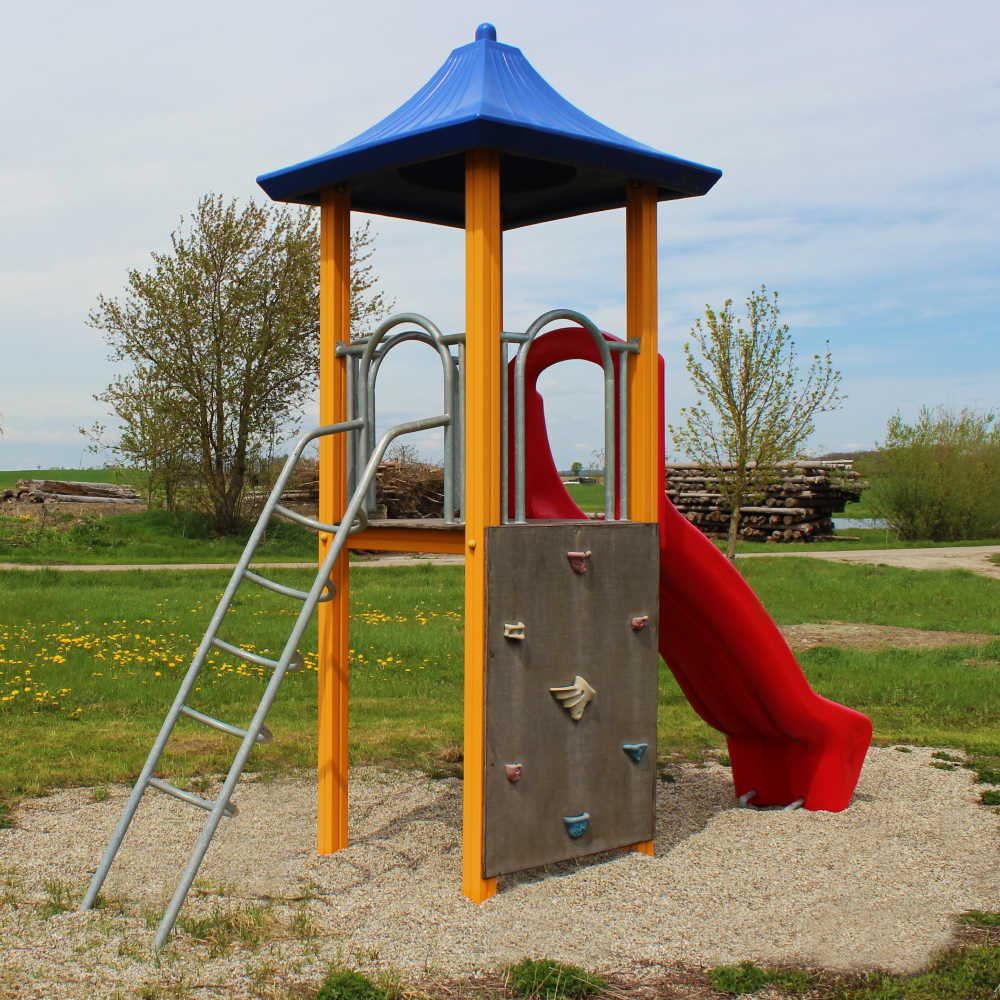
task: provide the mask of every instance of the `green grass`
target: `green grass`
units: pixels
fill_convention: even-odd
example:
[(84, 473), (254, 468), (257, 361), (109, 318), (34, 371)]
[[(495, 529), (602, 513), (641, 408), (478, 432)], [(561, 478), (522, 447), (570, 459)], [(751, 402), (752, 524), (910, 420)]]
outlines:
[[(176, 519), (167, 511), (155, 510), (88, 518), (79, 524), (73, 514), (60, 514), (43, 523), (0, 517), (0, 562), (47, 565), (70, 564), (77, 565), (173, 563), (234, 563), (240, 556), (251, 528), (231, 537), (218, 537), (206, 516), (186, 511)], [(257, 554), (259, 561), (312, 561), (316, 556), (316, 538), (303, 527), (275, 520)], [(934, 547), (935, 543), (886, 543), (884, 532), (861, 530), (861, 543), (841, 542), (781, 545), (739, 542), (737, 552), (782, 552), (876, 548)], [(599, 498), (597, 506), (584, 504), (584, 510), (600, 510), (603, 506), (603, 487), (595, 484), (569, 487), (573, 491), (588, 491)], [(991, 539), (961, 544), (991, 544)]]
[(388, 994), (386, 990), (361, 973), (348, 969), (340, 969), (331, 972), (325, 979), (315, 1000), (386, 1000)]
[(575, 503), (586, 513), (597, 513), (605, 511), (605, 501), (604, 485), (597, 483), (591, 484), (567, 484), (565, 488)]
[[(0, 574), (0, 782), (0, 801), (63, 783), (97, 785), (136, 775), (229, 575), (221, 571), (167, 571), (78, 574), (44, 571)], [(392, 760), (428, 765), (425, 756), (461, 740), (463, 571), (424, 566), (357, 571), (353, 593), (351, 678), (352, 752), (356, 760)], [(317, 691), (315, 668), (316, 626), (311, 622), (301, 647), (310, 669), (289, 676), (268, 721), (276, 740), (255, 750), (250, 767), (271, 771), (315, 765)], [(266, 683), (265, 671), (217, 654), (205, 669), (192, 703), (207, 713), (239, 725), (247, 723)], [(292, 603), (263, 589), (245, 588), (239, 596), (221, 637), (274, 654), (291, 628)], [(197, 773), (216, 773), (227, 766), (236, 743), (182, 718), (163, 760), (162, 772), (185, 779)], [(302, 588), (312, 578), (307, 571), (270, 571), (271, 577)]]
[(531, 1000), (576, 1000), (602, 991), (605, 985), (604, 980), (599, 976), (588, 973), (580, 967), (561, 963), (547, 959), (534, 960), (526, 958), (509, 969), (506, 986), (511, 992)]
[(825, 995), (838, 1000), (994, 1000), (1000, 981), (1000, 945), (988, 944), (954, 949), (941, 955), (932, 962), (928, 970), (914, 976), (897, 976), (879, 973), (867, 974), (851, 982), (841, 984)]
[(749, 961), (745, 961), (737, 965), (724, 965), (708, 970), (707, 976), (717, 990), (735, 995), (752, 994), (772, 984), (794, 993), (803, 992), (809, 988), (811, 979), (808, 973), (799, 969), (762, 968)]
[[(835, 530), (834, 535), (860, 539), (856, 541), (830, 541), (775, 543), (738, 541), (737, 553), (753, 553), (774, 552), (790, 554), (796, 552), (827, 551), (888, 550), (1000, 545), (1000, 539), (994, 538), (941, 542), (923, 541), (897, 541), (891, 532), (887, 535), (884, 530), (847, 528)], [(725, 541), (716, 540), (717, 547), (725, 549)]]
[[(0, 518), (0, 562), (49, 565), (59, 564), (92, 565), (112, 564), (236, 562), (244, 549), (251, 527), (234, 536), (219, 537), (207, 517), (194, 513), (181, 513), (176, 521), (169, 511), (155, 510), (88, 519), (64, 529)], [(263, 561), (309, 561), (317, 558), (316, 537), (303, 527), (275, 519), (269, 527), (266, 539), (257, 550), (256, 559)], [(66, 513), (59, 518), (64, 527), (75, 519)]]
[(738, 561), (737, 566), (779, 625), (832, 620), (927, 629), (1000, 634), (1000, 582), (965, 570), (919, 571), (883, 566), (845, 564), (806, 559), (757, 559)]
[(17, 471), (5, 470), (0, 470), (0, 490), (13, 488), (19, 479), (43, 479), (63, 481), (110, 483), (117, 481), (115, 470), (104, 469), (71, 470), (65, 469), (34, 469)]
[[(0, 804), (57, 784), (100, 786), (136, 776), (229, 575), (223, 571), (165, 571), (108, 573), (4, 572), (0, 579)], [(461, 770), (443, 766), (439, 753), (462, 742), (462, 568), (422, 565), (355, 570), (352, 583), (351, 751), (354, 761), (392, 761), (442, 774)], [(1000, 719), (1000, 642), (980, 646), (865, 652), (820, 647), (799, 656), (807, 677), (820, 694), (870, 714), (880, 743), (908, 742), (992, 752)], [(779, 622), (841, 620), (997, 632), (997, 582), (961, 572), (934, 573), (789, 560), (748, 560), (748, 578)], [(250, 768), (273, 772), (314, 765), (316, 744), (316, 626), (312, 622), (301, 645), (310, 669), (289, 676), (268, 720), (276, 741), (255, 749)], [(217, 654), (203, 673), (193, 706), (238, 725), (247, 723), (265, 685), (265, 671)], [(268, 591), (246, 587), (235, 605), (221, 637), (275, 653), (291, 626), (292, 603)], [(225, 769), (236, 746), (229, 739), (182, 718), (163, 758), (161, 772), (182, 781)], [(661, 664), (658, 737), (661, 750), (686, 752), (722, 746), (722, 737), (696, 717), (666, 666)], [(269, 576), (301, 588), (311, 580), (310, 572), (271, 570)]]

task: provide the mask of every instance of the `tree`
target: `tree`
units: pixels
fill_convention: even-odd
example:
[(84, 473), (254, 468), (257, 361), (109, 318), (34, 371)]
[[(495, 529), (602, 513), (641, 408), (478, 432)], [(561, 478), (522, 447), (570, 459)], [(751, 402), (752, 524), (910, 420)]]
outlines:
[[(98, 422), (90, 428), (80, 428), (80, 433), (90, 440), (89, 452), (105, 456), (105, 466), (116, 470), (119, 478), (146, 494), (146, 502), (150, 507), (161, 498), (176, 519), (181, 498), (191, 491), (191, 485), (198, 482), (198, 447), (193, 425), (188, 421), (184, 410), (149, 370), (138, 367), (130, 375), (116, 376), (106, 392), (98, 394), (94, 398), (112, 405), (121, 423), (121, 431), (117, 439), (108, 436), (106, 427)], [(197, 497), (199, 492), (196, 486), (192, 493)]]
[(668, 426), (676, 449), (704, 467), (731, 509), (726, 557), (734, 562), (741, 507), (763, 497), (764, 488), (784, 476), (777, 464), (801, 456), (802, 445), (814, 430), (814, 415), (839, 408), (844, 397), (839, 394), (840, 372), (833, 369), (828, 344), (824, 355), (814, 355), (804, 377), (799, 374), (794, 344), (787, 324), (780, 324), (777, 292), (770, 298), (764, 286), (747, 297), (746, 330), (734, 315), (730, 299), (718, 315), (706, 305), (706, 330), (699, 319), (690, 333), (701, 357), (697, 357), (691, 343), (685, 344), (685, 363), (700, 401), (681, 410), (682, 426)]
[(583, 466), (581, 462), (576, 461), (571, 464), (570, 470), (572, 475), (577, 476), (581, 475), (583, 471)]
[(886, 520), (887, 530), (893, 530), (901, 540), (956, 541), (1000, 536), (1000, 431), (995, 412), (968, 408), (957, 411), (954, 406), (923, 407), (912, 425), (906, 424), (898, 412), (888, 420), (885, 439), (874, 456), (866, 456), (862, 468), (873, 481), (867, 502), (877, 518)]
[[(319, 322), (319, 236), (311, 211), (250, 203), (240, 210), (235, 199), (226, 204), (221, 196), (207, 195), (171, 237), (172, 251), (152, 254), (154, 266), (150, 271), (129, 270), (124, 302), (100, 296), (88, 322), (106, 333), (114, 361), (131, 362), (132, 373), (116, 380), (98, 398), (110, 404), (123, 429), (118, 452), (139, 465), (155, 470), (161, 486), (185, 477), (211, 513), (219, 534), (236, 532), (246, 519), (244, 489), (257, 473), (271, 465), (267, 457), (277, 436), (292, 433), (318, 382)], [(369, 262), (375, 237), (367, 225), (352, 237), (352, 333), (362, 334), (392, 307), (383, 293), (371, 291), (378, 281)]]

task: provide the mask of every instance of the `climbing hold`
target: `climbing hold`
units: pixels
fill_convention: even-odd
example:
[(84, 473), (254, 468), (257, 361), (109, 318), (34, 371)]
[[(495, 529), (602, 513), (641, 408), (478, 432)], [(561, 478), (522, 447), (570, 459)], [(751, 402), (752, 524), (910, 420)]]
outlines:
[(525, 632), (525, 624), (521, 622), (511, 624), (507, 623), (504, 624), (504, 638), (513, 639), (522, 641), (526, 639)]
[(586, 830), (589, 819), (589, 813), (585, 812), (577, 816), (567, 817), (563, 817), (563, 820), (566, 825), (568, 834), (573, 839), (579, 838)]
[(565, 687), (554, 687), (549, 689), (552, 694), (563, 703), (563, 707), (569, 712), (573, 720), (578, 721), (582, 716), (587, 705), (596, 695), (595, 689), (591, 687), (585, 679), (577, 674), (572, 685)]
[(644, 616), (633, 617), (631, 620), (631, 628), (635, 631), (639, 631), (645, 628), (649, 620), (649, 615), (642, 615)]
[(573, 570), (580, 575), (586, 573), (589, 565), (588, 561), (592, 553), (590, 550), (584, 552), (580, 551), (573, 551), (567, 552), (567, 557)]
[(519, 764), (505, 764), (505, 773), (506, 777), (511, 783), (515, 783), (520, 779), (523, 768), (523, 764), (517, 763)]
[(627, 755), (634, 761), (638, 763), (641, 759), (644, 753), (648, 747), (648, 743), (637, 743), (633, 744), (623, 744), (622, 748)]

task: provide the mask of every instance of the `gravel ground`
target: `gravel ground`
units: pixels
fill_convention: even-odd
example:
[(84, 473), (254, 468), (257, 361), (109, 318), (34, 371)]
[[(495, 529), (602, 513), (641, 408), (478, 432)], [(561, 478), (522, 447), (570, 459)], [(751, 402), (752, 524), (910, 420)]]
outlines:
[(82, 892), (118, 817), (128, 789), (115, 786), (106, 800), (94, 803), (91, 790), (62, 791), (21, 805), (15, 829), (0, 831), (0, 995), (23, 998), (278, 997), (319, 982), (330, 962), (339, 960), (373, 973), (396, 969), (408, 982), (450, 981), (495, 970), (526, 955), (551, 957), (640, 980), (662, 975), (671, 965), (708, 966), (747, 959), (846, 970), (876, 967), (913, 971), (951, 940), (953, 915), (968, 908), (995, 909), (1000, 882), (998, 847), (999, 817), (978, 805), (970, 771), (933, 768), (929, 749), (902, 753), (890, 748), (870, 750), (854, 803), (844, 814), (735, 810), (728, 770), (717, 764), (675, 766), (676, 783), (660, 785), (656, 858), (618, 852), (500, 879), (499, 895), (477, 908), (460, 895), (461, 781), (363, 768), (351, 775), (351, 847), (331, 857), (314, 854), (316, 783), (306, 780), (261, 781), (249, 775), (238, 793), (239, 816), (223, 824), (184, 913), (200, 919), (218, 912), (253, 928), (226, 948), (178, 932), (158, 963), (149, 952), (153, 931), (144, 916), (162, 910), (200, 826), (201, 815), (166, 797), (150, 793), (140, 810), (106, 887), (109, 906), (92, 914), (58, 913), (44, 919), (43, 905), (67, 886)]

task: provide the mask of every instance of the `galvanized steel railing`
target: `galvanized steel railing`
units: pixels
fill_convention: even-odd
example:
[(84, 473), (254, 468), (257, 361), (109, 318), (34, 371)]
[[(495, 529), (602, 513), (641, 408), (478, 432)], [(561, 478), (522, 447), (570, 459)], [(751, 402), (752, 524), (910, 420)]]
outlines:
[[(272, 491), (173, 702), (82, 903), (81, 911), (92, 909), (146, 789), (151, 786), (210, 814), (157, 930), (153, 946), (158, 950), (164, 945), (222, 817), (236, 815), (237, 809), (231, 798), (255, 743), (269, 743), (273, 736), (264, 724), (286, 673), (304, 668), (304, 661), (297, 648), (317, 604), (336, 596), (330, 576), (350, 534), (362, 531), (367, 527), (365, 499), (388, 445), (398, 436), (451, 424), (451, 415), (447, 414), (401, 424), (385, 432), (373, 448), (342, 519), (338, 524), (326, 524), (280, 506), (279, 499), (306, 446), (316, 438), (337, 433), (352, 433), (364, 427), (360, 418), (312, 430), (299, 438)], [(243, 740), (220, 791), (211, 802), (152, 776), (168, 740), (181, 715)], [(249, 726), (245, 730), (200, 713), (186, 704), (212, 647), (273, 670), (272, 676)], [(278, 660), (272, 660), (218, 639), (218, 634), (238, 589), (244, 579), (304, 603)], [(250, 572), (250, 562), (275, 512), (317, 531), (335, 534), (310, 591), (299, 591)]]
[[(525, 334), (503, 334), (501, 347), (502, 377), (502, 429), (503, 439), (501, 476), (503, 501), (502, 508), (502, 523), (508, 523), (508, 436), (507, 343), (518, 343), (514, 379), (514, 476), (515, 510), (514, 523), (526, 523), (525, 375), (528, 356), (533, 341), (543, 328), (557, 320), (571, 320), (587, 331), (595, 342), (601, 358), (604, 386), (605, 502), (605, 519), (627, 520), (627, 434), (628, 387), (627, 370), (627, 354), (639, 352), (639, 341), (635, 338), (627, 342), (609, 341), (592, 321), (581, 313), (566, 309), (555, 309), (543, 314), (531, 324)], [(620, 352), (618, 387), (618, 441), (615, 434), (616, 401), (615, 396), (615, 370), (611, 352)]]
[[(345, 357), (347, 365), (347, 414), (349, 419), (356, 417), (362, 419), (362, 428), (348, 436), (348, 491), (352, 492), (358, 476), (374, 449), (377, 376), (382, 363), (389, 352), (401, 343), (410, 342), (424, 343), (436, 350), (441, 360), (443, 376), (443, 411), (450, 418), (444, 426), (443, 468), (444, 474), (444, 522), (454, 524), (456, 511), (464, 509), (464, 440), (462, 415), (464, 382), (461, 375), (464, 335), (444, 336), (430, 320), (416, 313), (401, 313), (388, 318), (368, 337), (337, 345), (337, 357)], [(372, 481), (366, 501), (369, 517), (375, 514), (375, 485)], [(390, 336), (390, 331), (401, 325), (419, 326), (419, 331), (406, 331)], [(450, 346), (458, 342), (460, 353), (458, 359), (451, 354)]]

